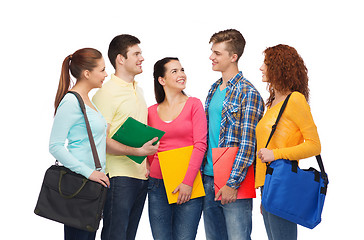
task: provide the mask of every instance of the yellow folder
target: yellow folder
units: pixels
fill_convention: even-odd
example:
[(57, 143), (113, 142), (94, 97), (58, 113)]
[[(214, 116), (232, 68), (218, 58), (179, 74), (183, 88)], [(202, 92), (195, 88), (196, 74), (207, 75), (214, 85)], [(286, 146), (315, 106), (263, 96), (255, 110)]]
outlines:
[[(193, 146), (186, 147), (175, 149), (158, 153), (158, 156), (162, 173), (167, 196), (169, 204), (175, 203), (177, 202), (179, 191), (175, 194), (172, 193), (180, 183), (182, 183), (188, 168), (190, 159), (192, 154)], [(197, 174), (193, 184), (193, 188), (191, 196), (191, 199), (200, 197), (205, 196), (205, 193), (203, 185), (200, 170)]]

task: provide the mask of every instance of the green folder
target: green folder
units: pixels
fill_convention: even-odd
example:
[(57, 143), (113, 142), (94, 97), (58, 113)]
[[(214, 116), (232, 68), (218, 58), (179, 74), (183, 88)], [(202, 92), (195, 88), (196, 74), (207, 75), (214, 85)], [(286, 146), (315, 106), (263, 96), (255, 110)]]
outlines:
[[(165, 133), (165, 132), (155, 128), (151, 127), (140, 122), (131, 117), (130, 116), (111, 138), (125, 145), (132, 147), (139, 148), (143, 146), (147, 142), (151, 140), (155, 137), (158, 137), (158, 140), (153, 144), (155, 145), (161, 138)], [(140, 164), (143, 162), (146, 156), (136, 156), (126, 155), (131, 159), (137, 163)]]

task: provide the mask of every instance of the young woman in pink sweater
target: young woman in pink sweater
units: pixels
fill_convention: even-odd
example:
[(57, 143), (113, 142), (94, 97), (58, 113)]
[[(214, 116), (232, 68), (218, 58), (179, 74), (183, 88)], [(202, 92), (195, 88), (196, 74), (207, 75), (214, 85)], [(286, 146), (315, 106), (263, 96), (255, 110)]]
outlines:
[(154, 69), (154, 82), (155, 96), (158, 103), (148, 108), (148, 125), (157, 128), (166, 132), (160, 141), (158, 152), (160, 152), (193, 145), (194, 146), (188, 169), (185, 175), (184, 179), (174, 191), (174, 193), (179, 192), (177, 203), (173, 204), (168, 203), (167, 197), (159, 162), (158, 155), (149, 156), (148, 160), (150, 164), (150, 174), (148, 190), (149, 218), (152, 230), (153, 237), (156, 239), (195, 239), (199, 221), (201, 216), (203, 199), (201, 198), (190, 199), (194, 180), (200, 168), (207, 146), (206, 140), (207, 130), (207, 123), (203, 106), (200, 100), (196, 98), (187, 96), (184, 92), (186, 85), (186, 75), (182, 66), (177, 58), (165, 58), (156, 62)]

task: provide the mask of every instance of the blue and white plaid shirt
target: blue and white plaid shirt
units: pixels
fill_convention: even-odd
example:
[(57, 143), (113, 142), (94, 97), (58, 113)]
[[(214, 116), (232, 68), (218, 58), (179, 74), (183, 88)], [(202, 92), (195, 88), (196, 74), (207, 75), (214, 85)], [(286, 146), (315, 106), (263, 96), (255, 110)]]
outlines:
[[(220, 127), (219, 142), (219, 147), (240, 147), (233, 165), (229, 180), (227, 181), (226, 185), (235, 189), (238, 189), (241, 183), (245, 178), (249, 166), (253, 164), (256, 154), (256, 142), (255, 129), (257, 124), (264, 114), (264, 102), (259, 93), (255, 88), (248, 80), (244, 78), (241, 70), (238, 74), (227, 82), (227, 86), (226, 95), (223, 103), (222, 118)], [(208, 110), (210, 103), (212, 97), (222, 81), (222, 78), (213, 84), (208, 94), (205, 105), (205, 110), (207, 118), (209, 122)]]

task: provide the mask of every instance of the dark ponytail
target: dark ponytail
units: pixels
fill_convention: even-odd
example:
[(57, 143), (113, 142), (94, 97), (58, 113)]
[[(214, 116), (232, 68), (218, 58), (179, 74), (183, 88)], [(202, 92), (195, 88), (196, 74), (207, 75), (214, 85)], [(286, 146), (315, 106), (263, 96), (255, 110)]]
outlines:
[(73, 84), (71, 86), (71, 81), (70, 72), (75, 79), (76, 77), (76, 82), (80, 78), (83, 71), (86, 70), (92, 71), (97, 65), (97, 60), (102, 59), (102, 54), (98, 50), (91, 48), (83, 48), (68, 56), (64, 60), (62, 66), (61, 74), (54, 104), (55, 108), (55, 114), (62, 99), (67, 92), (72, 88)]

